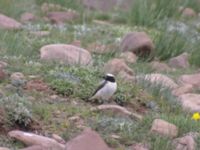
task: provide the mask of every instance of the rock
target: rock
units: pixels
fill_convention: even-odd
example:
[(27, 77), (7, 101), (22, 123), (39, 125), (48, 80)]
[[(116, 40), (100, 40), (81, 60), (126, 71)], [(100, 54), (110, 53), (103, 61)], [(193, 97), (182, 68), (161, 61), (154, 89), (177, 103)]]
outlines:
[(25, 89), (30, 90), (32, 90), (41, 91), (39, 92), (44, 91), (48, 91), (49, 89), (48, 85), (41, 80), (30, 80), (32, 81), (28, 81), (25, 87)]
[(148, 147), (140, 143), (135, 143), (137, 144), (133, 144), (130, 148), (130, 150), (150, 150), (147, 148)]
[(187, 132), (189, 133), (185, 134), (185, 136), (190, 136), (195, 139), (197, 139), (200, 135), (200, 133), (196, 132)]
[(160, 85), (166, 88), (174, 89), (178, 87), (178, 85), (170, 78), (165, 75), (161, 74), (160, 74), (154, 73), (156, 74), (152, 74), (142, 75), (136, 76), (136, 78), (138, 81), (143, 80), (149, 81), (152, 85), (156, 85), (154, 84)]
[(4, 147), (0, 147), (0, 150), (11, 150), (8, 148)]
[(33, 145), (35, 146), (32, 146), (25, 148), (19, 150), (46, 150), (46, 148), (38, 145)]
[(62, 144), (66, 144), (65, 140), (63, 138), (56, 134), (52, 134), (52, 138), (56, 140), (58, 142)]
[(189, 93), (193, 91), (193, 85), (188, 84), (184, 84), (186, 85), (183, 85), (173, 90), (172, 93), (174, 96), (178, 96), (182, 95), (186, 93)]
[(106, 144), (103, 140), (99, 135), (97, 132), (93, 131), (90, 129), (85, 129), (82, 133), (73, 139), (68, 142), (67, 142), (65, 150), (94, 150), (94, 146), (95, 146), (95, 150), (111, 150)]
[(65, 11), (51, 12), (47, 13), (47, 18), (53, 23), (58, 24), (62, 24), (66, 22), (70, 22), (73, 21), (79, 17), (79, 15), (76, 11), (72, 11), (72, 10), (70, 11)]
[(151, 68), (156, 71), (159, 72), (165, 71), (166, 72), (171, 71), (171, 68), (166, 64), (158, 61), (154, 61), (150, 63)]
[(130, 83), (131, 82), (135, 82), (135, 77), (132, 75), (131, 75), (124, 71), (120, 71), (118, 75), (118, 76), (126, 82)]
[(134, 53), (130, 52), (126, 51), (128, 52), (124, 52), (120, 54), (120, 58), (124, 59), (127, 63), (132, 63), (132, 64), (136, 63), (137, 59), (137, 57)]
[(53, 139), (46, 137), (38, 135), (31, 133), (15, 130), (13, 131), (11, 131), (7, 134), (12, 138), (14, 138), (24, 143), (24, 144), (28, 146), (32, 146), (36, 145), (44, 147), (45, 149), (49, 149), (64, 150), (65, 148), (65, 146), (64, 145), (59, 143)]
[(191, 8), (184, 8), (182, 11), (182, 16), (185, 17), (193, 17), (197, 16), (197, 13)]
[(22, 14), (20, 19), (22, 23), (23, 21), (24, 23), (27, 22), (35, 21), (36, 19), (36, 17), (34, 16), (35, 15), (29, 12), (26, 12)]
[(180, 102), (184, 110), (190, 111), (193, 112), (199, 112), (200, 110), (200, 94), (196, 94), (188, 93), (189, 94), (184, 94), (179, 96), (178, 99)]
[(113, 58), (115, 59), (113, 59), (109, 61), (104, 65), (104, 69), (105, 73), (111, 73), (115, 75), (117, 75), (121, 72), (123, 71), (130, 75), (133, 75), (134, 74), (131, 68), (128, 67), (123, 59)]
[(187, 54), (186, 52), (176, 57), (170, 59), (168, 63), (170, 67), (177, 68), (185, 68), (189, 67), (189, 63), (188, 59), (189, 57), (188, 52)]
[(193, 85), (195, 87), (200, 87), (200, 73), (195, 73), (197, 74), (192, 74), (188, 75), (190, 74), (186, 75), (183, 75), (179, 77), (178, 82), (183, 85), (188, 84)]
[(151, 129), (151, 132), (157, 133), (164, 136), (172, 138), (176, 137), (178, 134), (178, 128), (173, 124), (172, 124), (160, 119), (155, 119), (153, 122)]
[(22, 25), (18, 22), (17, 21), (2, 14), (0, 14), (0, 28), (7, 29), (20, 29)]
[(50, 98), (51, 99), (55, 101), (60, 99), (61, 98), (57, 95), (51, 95)]
[(80, 65), (88, 65), (92, 62), (92, 58), (90, 54), (87, 50), (71, 45), (63, 44), (52, 44), (44, 46), (40, 49), (40, 56), (42, 60), (57, 61), (62, 62), (66, 64), (73, 65), (79, 64)]
[(35, 36), (42, 37), (50, 35), (50, 32), (48, 31), (32, 31), (29, 33)]
[(154, 47), (154, 45), (152, 41), (148, 35), (144, 32), (133, 32), (126, 34), (123, 38), (120, 44), (120, 47), (121, 51), (130, 51), (134, 53), (139, 56), (147, 56), (153, 51)]
[(173, 144), (175, 148), (175, 150), (196, 150), (196, 143), (193, 137), (188, 135), (180, 138), (175, 139), (173, 142)]
[(0, 61), (0, 69), (5, 69), (8, 65), (6, 62), (2, 61)]
[(124, 10), (126, 11), (130, 9), (133, 3), (133, 1), (131, 0), (121, 0), (123, 1), (119, 0), (121, 1), (117, 0), (100, 0), (102, 1), (96, 0), (80, 0), (84, 6), (90, 9), (92, 9), (105, 12), (106, 11), (111, 11), (115, 9)]
[(26, 82), (25, 76), (21, 73), (20, 72), (16, 72), (12, 74), (11, 74), (10, 78), (11, 80), (11, 84), (15, 86), (24, 86)]
[(104, 110), (108, 110), (112, 111), (116, 113), (120, 113), (126, 115), (127, 116), (131, 116), (136, 118), (137, 119), (141, 120), (142, 118), (142, 116), (138, 114), (131, 112), (125, 108), (118, 105), (110, 105), (106, 104), (108, 105), (100, 105), (91, 109), (93, 111), (97, 111), (102, 110), (100, 111)]

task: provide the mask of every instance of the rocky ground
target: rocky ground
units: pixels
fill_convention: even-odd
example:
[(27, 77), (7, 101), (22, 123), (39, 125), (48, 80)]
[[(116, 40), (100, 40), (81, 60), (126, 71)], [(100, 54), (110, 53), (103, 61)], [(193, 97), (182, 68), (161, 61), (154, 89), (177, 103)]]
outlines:
[[(200, 121), (191, 119), (194, 112), (200, 112), (200, 55), (199, 51), (200, 43), (200, 1), (196, 0), (185, 1), (146, 0), (63, 0), (56, 1), (49, 0), (0, 0), (0, 7), (0, 101), (0, 150), (18, 149), (25, 150), (42, 150), (46, 149), (65, 150), (169, 150), (200, 150)], [(89, 102), (88, 99), (98, 85), (103, 75), (108, 72), (115, 75), (118, 83), (118, 89), (109, 104), (100, 104)]]

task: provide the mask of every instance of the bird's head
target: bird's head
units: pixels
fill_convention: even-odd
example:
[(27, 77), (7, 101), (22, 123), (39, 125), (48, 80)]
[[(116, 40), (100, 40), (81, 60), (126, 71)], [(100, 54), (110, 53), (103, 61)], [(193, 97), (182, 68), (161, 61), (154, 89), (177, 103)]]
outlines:
[(103, 77), (106, 81), (115, 82), (115, 78), (113, 74), (107, 73), (109, 74), (107, 74)]

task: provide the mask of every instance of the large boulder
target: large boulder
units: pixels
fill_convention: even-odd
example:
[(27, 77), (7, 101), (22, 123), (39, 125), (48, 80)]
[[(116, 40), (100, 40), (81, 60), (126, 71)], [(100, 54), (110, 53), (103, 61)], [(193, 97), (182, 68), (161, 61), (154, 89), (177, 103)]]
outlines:
[(179, 96), (178, 99), (180, 102), (184, 110), (194, 112), (200, 112), (200, 94), (196, 94), (188, 93), (189, 94), (184, 94)]
[(65, 149), (65, 146), (64, 145), (59, 143), (55, 140), (50, 138), (38, 135), (31, 133), (21, 131), (17, 130), (13, 130), (15, 131), (11, 131), (8, 133), (9, 137), (14, 138), (24, 143), (24, 144), (28, 146), (32, 146), (36, 145), (44, 147), (44, 149), (48, 149), (63, 150)]
[(9, 17), (2, 14), (0, 14), (0, 28), (7, 29), (20, 29), (22, 25), (18, 22), (12, 18)]
[(189, 74), (183, 75), (179, 77), (178, 82), (181, 84), (190, 84), (194, 86), (195, 87), (200, 87), (200, 73), (195, 73), (197, 74)]
[(66, 64), (73, 65), (77, 64), (82, 65), (87, 65), (91, 63), (92, 59), (91, 54), (86, 50), (82, 48), (77, 47), (72, 45), (62, 44), (49, 44), (51, 45), (46, 45), (41, 48), (40, 51), (40, 56), (42, 60), (57, 61), (62, 62)]
[(123, 38), (121, 42), (120, 47), (121, 51), (130, 51), (136, 54), (136, 55), (143, 56), (147, 56), (153, 51), (154, 47), (154, 45), (150, 37), (144, 32), (133, 32), (126, 34)]
[(170, 67), (177, 68), (185, 68), (189, 67), (189, 63), (188, 58), (189, 57), (188, 53), (184, 53), (176, 57), (170, 59), (168, 63)]
[(85, 129), (82, 133), (73, 139), (68, 142), (67, 142), (65, 150), (95, 150), (93, 149), (98, 150), (111, 150), (106, 144), (97, 132), (93, 131), (90, 129)]
[(176, 137), (178, 134), (178, 128), (173, 124), (167, 122), (167, 121), (159, 119), (155, 119), (153, 122), (151, 129), (151, 132), (157, 133), (164, 136), (172, 138)]

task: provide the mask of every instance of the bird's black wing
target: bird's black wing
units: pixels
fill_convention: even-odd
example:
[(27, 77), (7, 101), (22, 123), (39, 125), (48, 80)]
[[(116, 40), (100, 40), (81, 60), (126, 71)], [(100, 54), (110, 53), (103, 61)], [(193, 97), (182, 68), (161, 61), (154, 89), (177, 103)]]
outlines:
[(102, 82), (95, 91), (92, 95), (93, 97), (103, 86), (104, 88), (104, 85), (108, 82), (106, 80)]

